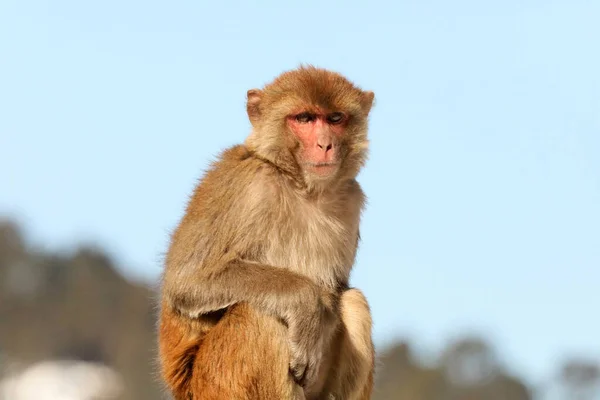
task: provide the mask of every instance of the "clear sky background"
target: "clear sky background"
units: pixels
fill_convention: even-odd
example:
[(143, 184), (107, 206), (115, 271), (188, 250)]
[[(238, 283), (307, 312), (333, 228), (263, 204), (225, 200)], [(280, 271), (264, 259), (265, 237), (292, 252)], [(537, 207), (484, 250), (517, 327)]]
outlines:
[(378, 346), (402, 335), (433, 351), (464, 331), (480, 332), (494, 341), (501, 356), (532, 383), (545, 379), (567, 353), (600, 358), (600, 2), (591, 0), (482, 2), (473, 0), (247, 2), (155, 1), (46, 1), (4, 0), (0, 2), (0, 213), (19, 219), (33, 243), (53, 249), (71, 250), (74, 243), (98, 243), (109, 250), (128, 276), (152, 281), (158, 277), (168, 238), (198, 177), (222, 148), (242, 141), (249, 130), (244, 104), (246, 90), (262, 85), (284, 70), (306, 62), (340, 71), (364, 88), (377, 93), (371, 128), (372, 158), (359, 178), (370, 199), (362, 227), (362, 243), (352, 283), (365, 291), (372, 305)]

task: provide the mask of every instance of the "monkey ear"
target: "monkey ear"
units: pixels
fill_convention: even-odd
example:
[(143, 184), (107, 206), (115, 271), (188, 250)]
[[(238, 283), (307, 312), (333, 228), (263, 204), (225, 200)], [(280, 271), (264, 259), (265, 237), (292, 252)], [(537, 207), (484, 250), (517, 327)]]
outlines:
[(262, 91), (257, 89), (252, 89), (247, 91), (247, 113), (250, 120), (254, 126), (260, 119), (261, 115), (260, 108), (260, 104), (262, 97)]
[(372, 107), (374, 100), (374, 92), (372, 91), (364, 91), (362, 92), (361, 101), (361, 105), (365, 114), (369, 113)]

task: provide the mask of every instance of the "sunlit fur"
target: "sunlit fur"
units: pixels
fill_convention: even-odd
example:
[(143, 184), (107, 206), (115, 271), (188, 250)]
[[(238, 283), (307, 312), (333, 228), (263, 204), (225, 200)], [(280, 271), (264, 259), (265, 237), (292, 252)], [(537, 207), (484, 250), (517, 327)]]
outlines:
[[(168, 389), (178, 399), (368, 399), (372, 390), (374, 353), (371, 338), (371, 318), (366, 298), (356, 289), (348, 289), (348, 283), (359, 240), (359, 225), (365, 197), (355, 178), (367, 157), (367, 121), (374, 94), (360, 90), (339, 74), (312, 67), (303, 67), (283, 74), (261, 90), (248, 91), (247, 111), (253, 129), (245, 143), (225, 150), (200, 181), (191, 198), (185, 214), (173, 235), (167, 256), (163, 281), (159, 336), (161, 372)], [(342, 141), (341, 165), (335, 177), (323, 181), (304, 171), (297, 160), (301, 146), (284, 121), (293, 110), (318, 107), (343, 111), (351, 117)], [(316, 365), (309, 365), (310, 375), (304, 388), (300, 387), (289, 372), (290, 362), (299, 356), (302, 345)]]

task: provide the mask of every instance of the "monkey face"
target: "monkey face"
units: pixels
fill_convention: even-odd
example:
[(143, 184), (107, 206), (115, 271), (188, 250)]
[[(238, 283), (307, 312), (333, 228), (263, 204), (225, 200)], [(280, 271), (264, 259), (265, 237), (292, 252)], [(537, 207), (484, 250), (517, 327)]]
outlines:
[(318, 107), (313, 107), (310, 111), (301, 111), (288, 116), (286, 121), (290, 130), (300, 144), (297, 157), (302, 170), (309, 174), (322, 178), (332, 177), (340, 167), (341, 157), (341, 145), (348, 119), (345, 113), (337, 111), (329, 112)]
[(253, 89), (248, 92), (247, 111), (254, 130), (247, 143), (250, 148), (282, 169), (300, 173), (308, 184), (314, 181), (325, 182), (335, 179), (355, 178), (366, 159), (368, 143), (367, 136), (367, 120), (374, 97), (373, 92), (363, 91), (339, 74), (322, 69), (311, 67), (303, 67), (284, 73), (263, 89)]

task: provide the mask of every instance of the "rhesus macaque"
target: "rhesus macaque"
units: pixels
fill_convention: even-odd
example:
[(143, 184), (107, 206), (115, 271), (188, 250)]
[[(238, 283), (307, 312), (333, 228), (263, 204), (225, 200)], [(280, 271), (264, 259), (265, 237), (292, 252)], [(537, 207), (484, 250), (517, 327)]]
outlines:
[(162, 376), (176, 399), (369, 399), (373, 384), (374, 352), (371, 336), (371, 317), (367, 301), (360, 291), (349, 287), (349, 277), (359, 241), (359, 223), (365, 197), (355, 178), (366, 160), (368, 147), (368, 117), (374, 98), (373, 92), (360, 90), (340, 74), (309, 66), (285, 72), (261, 90), (255, 89), (247, 91), (247, 111), (253, 130), (244, 143), (225, 150), (196, 187), (185, 214), (172, 237), (163, 278), (159, 336), (159, 348)]

